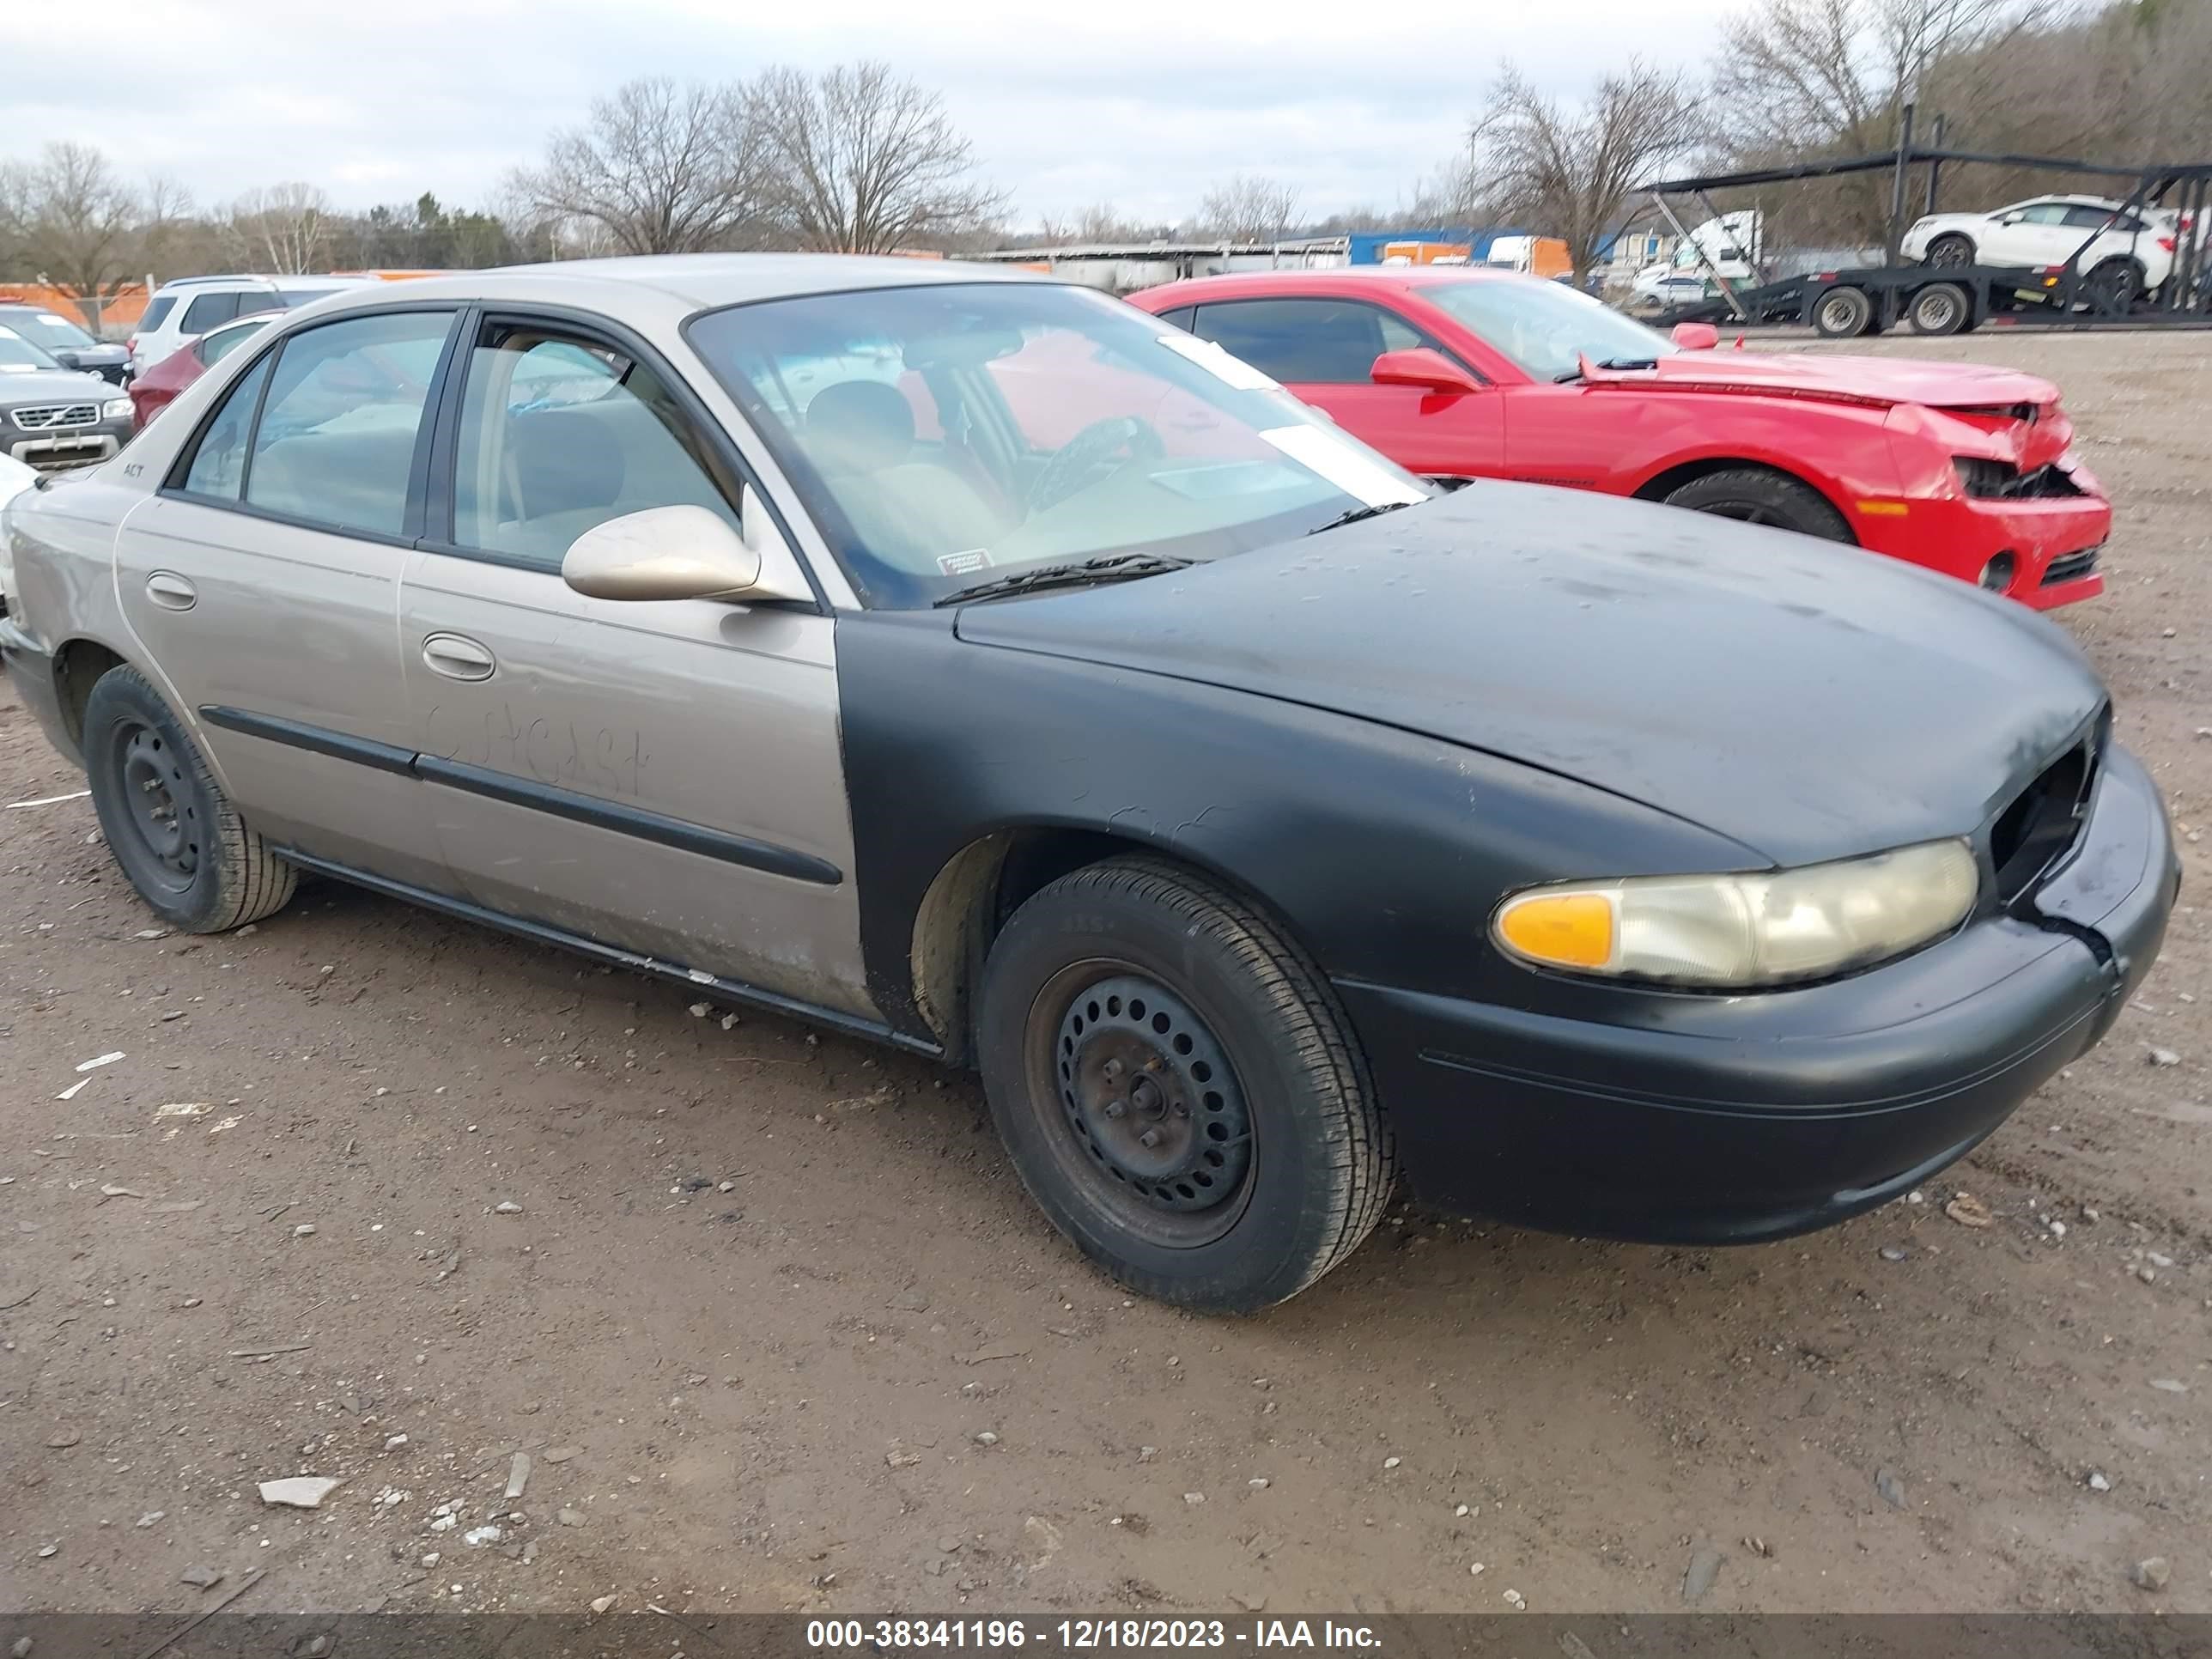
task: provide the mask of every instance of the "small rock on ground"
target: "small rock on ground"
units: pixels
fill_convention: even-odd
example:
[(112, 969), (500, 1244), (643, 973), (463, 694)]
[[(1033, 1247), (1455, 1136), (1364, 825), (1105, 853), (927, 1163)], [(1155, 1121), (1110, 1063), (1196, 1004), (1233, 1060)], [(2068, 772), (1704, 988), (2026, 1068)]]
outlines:
[(1687, 1565), (1681, 1584), (1681, 1597), (1686, 1603), (1696, 1603), (1703, 1598), (1713, 1585), (1723, 1559), (1723, 1553), (1709, 1546), (1693, 1551)]
[(2130, 1571), (2130, 1576), (2132, 1582), (2140, 1588), (2153, 1591), (2163, 1590), (2170, 1581), (2170, 1565), (2165, 1558), (2154, 1556), (2137, 1561)]
[(579, 1528), (586, 1523), (586, 1517), (581, 1511), (570, 1508), (562, 1508), (556, 1512), (556, 1519), (561, 1525)]
[(1877, 1470), (1875, 1479), (1875, 1487), (1879, 1496), (1892, 1507), (1902, 1510), (1907, 1507), (1908, 1501), (1904, 1484), (1899, 1476), (1892, 1469), (1885, 1467)]
[(179, 1581), (191, 1587), (205, 1589), (222, 1581), (225, 1576), (222, 1571), (202, 1565), (196, 1565), (185, 1570), (179, 1576)]

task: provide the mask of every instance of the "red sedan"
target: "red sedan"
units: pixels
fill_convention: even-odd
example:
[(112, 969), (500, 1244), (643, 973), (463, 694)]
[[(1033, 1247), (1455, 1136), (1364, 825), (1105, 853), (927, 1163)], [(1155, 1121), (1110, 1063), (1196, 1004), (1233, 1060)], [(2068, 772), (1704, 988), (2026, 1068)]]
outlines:
[(1141, 292), (1131, 302), (1239, 356), (1407, 469), (1437, 479), (1505, 478), (1637, 496), (1847, 542), (1929, 568), (2046, 610), (2101, 592), (2097, 560), (2112, 521), (2106, 492), (2071, 450), (2072, 428), (2049, 381), (1993, 367), (1820, 355), (1716, 350), (1710, 326), (1664, 337), (1561, 284), (1506, 273), (1434, 266), (1199, 277)]
[(160, 361), (131, 382), (129, 388), (138, 427), (142, 428), (214, 363), (252, 337), (283, 313), (272, 312), (248, 316), (210, 330)]

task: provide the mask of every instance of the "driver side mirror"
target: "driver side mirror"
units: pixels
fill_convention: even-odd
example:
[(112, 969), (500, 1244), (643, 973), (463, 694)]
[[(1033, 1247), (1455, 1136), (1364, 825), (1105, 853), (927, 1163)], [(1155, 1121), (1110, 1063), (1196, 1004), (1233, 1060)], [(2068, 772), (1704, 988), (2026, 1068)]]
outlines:
[(1481, 391), (1484, 384), (1468, 370), (1431, 348), (1419, 347), (1384, 352), (1376, 358), (1370, 370), (1370, 380), (1376, 385), (1409, 386), (1439, 395), (1461, 395)]
[(1677, 325), (1671, 330), (1670, 337), (1675, 346), (1684, 350), (1703, 350), (1714, 349), (1718, 345), (1720, 335), (1717, 325), (1710, 323), (1685, 322)]
[(766, 514), (757, 506), (757, 491), (746, 490), (744, 534), (715, 513), (697, 506), (682, 505), (646, 509), (603, 522), (579, 536), (564, 556), (561, 574), (569, 588), (592, 598), (624, 601), (705, 599), (741, 604), (781, 599), (808, 599), (813, 596), (793, 555)]

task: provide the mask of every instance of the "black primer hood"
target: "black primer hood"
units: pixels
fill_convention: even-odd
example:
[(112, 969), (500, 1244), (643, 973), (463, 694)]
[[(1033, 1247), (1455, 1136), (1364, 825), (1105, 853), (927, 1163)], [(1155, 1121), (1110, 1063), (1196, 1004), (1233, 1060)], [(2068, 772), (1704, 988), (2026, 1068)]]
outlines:
[(1732, 837), (1785, 866), (1973, 831), (2075, 735), (2103, 702), (2103, 687), (2064, 632), (2019, 606), (1882, 556), (1689, 512), (1584, 493), (1483, 482), (1444, 497), (1339, 530), (1141, 580), (965, 606), (956, 625), (963, 641), (1078, 659), (1327, 708), (1507, 757), (1601, 787)]

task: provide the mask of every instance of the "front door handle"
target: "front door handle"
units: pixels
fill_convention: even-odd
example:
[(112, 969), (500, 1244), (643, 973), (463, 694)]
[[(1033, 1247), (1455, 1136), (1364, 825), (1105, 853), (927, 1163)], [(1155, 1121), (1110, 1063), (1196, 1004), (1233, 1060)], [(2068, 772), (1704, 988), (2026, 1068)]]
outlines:
[(496, 661), (489, 649), (469, 638), (451, 633), (433, 633), (423, 641), (422, 653), (424, 662), (433, 672), (458, 681), (480, 681), (488, 678), (495, 672)]
[(191, 583), (180, 576), (167, 571), (156, 571), (149, 575), (145, 584), (147, 594), (152, 602), (165, 608), (180, 611), (192, 608), (197, 601), (197, 591)]

